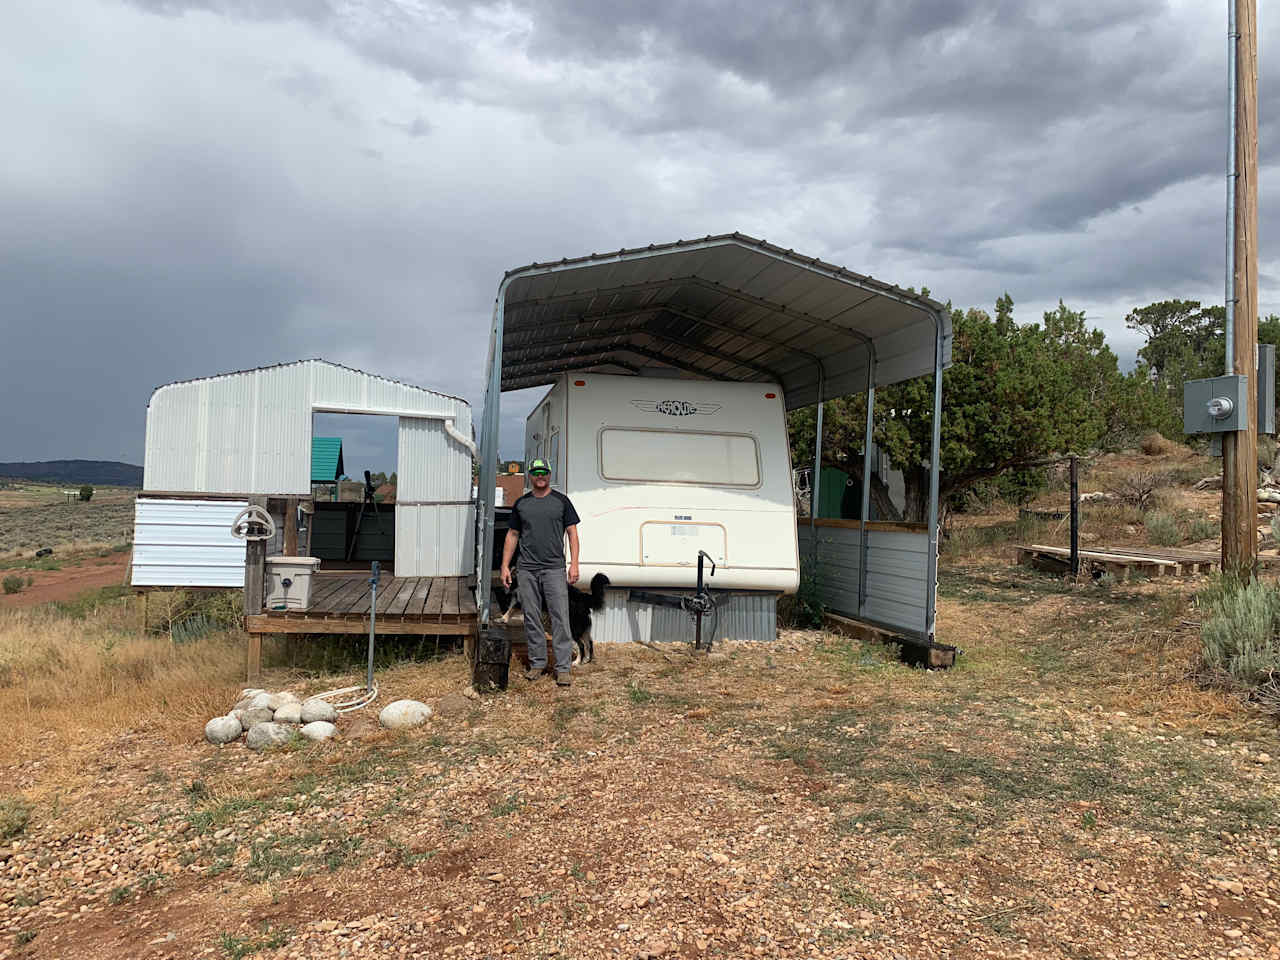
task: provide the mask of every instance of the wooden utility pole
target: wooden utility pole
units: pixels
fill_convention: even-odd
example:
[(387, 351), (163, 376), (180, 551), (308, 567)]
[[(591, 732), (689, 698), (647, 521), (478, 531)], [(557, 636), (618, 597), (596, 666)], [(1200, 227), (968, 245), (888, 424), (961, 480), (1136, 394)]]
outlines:
[(1256, 407), (1257, 301), (1257, 68), (1256, 0), (1228, 0), (1235, 8), (1236, 52), (1234, 227), (1231, 235), (1235, 250), (1231, 297), (1234, 301), (1234, 349), (1231, 358), (1235, 373), (1249, 377), (1248, 410), (1243, 430), (1223, 434), (1222, 566), (1225, 574), (1243, 582), (1252, 578), (1256, 564), (1257, 542), (1257, 411)]

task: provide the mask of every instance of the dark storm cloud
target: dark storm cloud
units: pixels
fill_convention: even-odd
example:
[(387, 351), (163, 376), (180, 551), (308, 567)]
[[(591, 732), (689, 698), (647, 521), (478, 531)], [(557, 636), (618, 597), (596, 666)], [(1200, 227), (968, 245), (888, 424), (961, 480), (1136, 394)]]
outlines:
[[(0, 44), (10, 59), (8, 129), (19, 150), (0, 172), (0, 322), (19, 362), (0, 386), (0, 428), (18, 457), (141, 457), (143, 407), (152, 386), (171, 380), (316, 355), (470, 398), (478, 418), (488, 317), (501, 271), (519, 264), (736, 228), (956, 302), (987, 307), (1007, 288), (1027, 321), (1061, 297), (1095, 316), (1130, 351), (1121, 319), (1130, 306), (1163, 296), (1220, 296), (1225, 112), (1225, 16), (1189, 3), (1028, 4), (1019, 0), (827, 2), (506, 0), (496, 3), (365, 0), (136, 0), (121, 6), (87, 0), (70, 7), (20, 0)], [(1272, 309), (1276, 216), (1266, 204), (1269, 167), (1263, 168), (1263, 309)], [(518, 456), (531, 391), (503, 403), (503, 453)], [(1261, 101), (1263, 164), (1280, 115), (1264, 52)], [(1264, 14), (1262, 50), (1275, 36)]]

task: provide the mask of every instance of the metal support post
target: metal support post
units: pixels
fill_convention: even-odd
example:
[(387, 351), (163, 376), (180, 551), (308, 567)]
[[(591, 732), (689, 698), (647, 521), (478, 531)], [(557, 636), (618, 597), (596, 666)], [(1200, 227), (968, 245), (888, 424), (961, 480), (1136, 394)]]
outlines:
[(371, 576), (369, 581), (371, 589), (370, 602), (369, 637), (368, 645), (366, 691), (371, 693), (373, 689), (374, 653), (375, 647), (376, 619), (377, 592), (380, 575), (379, 561), (374, 560), (371, 565)]
[(1078, 476), (1078, 457), (1072, 455), (1070, 459), (1070, 571), (1073, 578), (1078, 577), (1080, 570), (1079, 545), (1079, 499)]

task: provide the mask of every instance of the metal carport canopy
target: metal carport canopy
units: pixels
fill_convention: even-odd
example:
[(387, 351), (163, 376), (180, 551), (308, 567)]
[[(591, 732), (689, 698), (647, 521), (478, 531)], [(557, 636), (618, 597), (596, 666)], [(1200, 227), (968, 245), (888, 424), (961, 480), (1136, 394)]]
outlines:
[[(872, 420), (874, 388), (941, 371), (951, 362), (952, 334), (949, 312), (938, 301), (738, 233), (528, 265), (506, 273), (500, 285), (491, 325), (477, 505), (477, 595), (482, 623), (487, 623), (501, 392), (551, 384), (559, 373), (574, 371), (641, 373), (642, 368), (670, 369), (673, 374), (713, 379), (780, 383), (789, 410), (867, 389), (867, 420)], [(934, 381), (928, 529), (928, 583), (936, 584), (937, 515), (942, 387), (940, 374)], [(926, 633), (933, 635), (934, 592), (928, 588)], [(863, 529), (867, 522), (869, 463), (864, 462)], [(822, 410), (818, 408), (816, 466), (821, 462)]]
[(567, 369), (634, 374), (641, 368), (672, 368), (673, 374), (725, 380), (774, 381), (782, 386), (789, 410), (866, 389), (868, 358), (874, 358), (877, 387), (928, 374), (950, 362), (951, 330), (948, 311), (936, 301), (846, 269), (736, 233), (520, 267), (505, 274), (495, 311), (495, 332), (501, 344), (501, 391), (545, 385)]

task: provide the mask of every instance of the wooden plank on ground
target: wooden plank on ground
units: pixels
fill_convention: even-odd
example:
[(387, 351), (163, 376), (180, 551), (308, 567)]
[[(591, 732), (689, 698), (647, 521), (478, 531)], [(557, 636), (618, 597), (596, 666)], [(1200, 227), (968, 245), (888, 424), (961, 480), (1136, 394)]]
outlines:
[(853, 619), (828, 613), (824, 615), (824, 625), (836, 632), (862, 640), (900, 645), (902, 659), (906, 662), (932, 669), (944, 669), (954, 666), (957, 649), (953, 646), (900, 636)]
[(404, 611), (405, 616), (421, 617), (423, 611), (423, 607), (431, 588), (432, 578), (428, 577), (417, 578), (414, 589)]
[[(249, 633), (251, 641), (257, 635), (271, 633), (324, 634), (367, 634), (368, 628), (367, 620), (356, 618), (345, 619), (317, 617), (257, 615), (246, 618), (246, 629)], [(454, 623), (442, 623), (430, 622), (419, 619), (381, 620), (377, 625), (378, 634), (398, 635), (453, 636), (468, 636), (476, 631), (476, 621), (465, 621)]]

